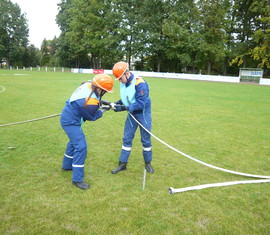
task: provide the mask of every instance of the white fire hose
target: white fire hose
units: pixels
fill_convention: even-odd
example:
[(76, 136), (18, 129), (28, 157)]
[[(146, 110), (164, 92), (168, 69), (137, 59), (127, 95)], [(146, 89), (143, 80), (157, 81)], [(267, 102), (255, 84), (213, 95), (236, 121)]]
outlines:
[(6, 89), (5, 87), (1, 86), (0, 87), (0, 93), (4, 92)]
[(270, 176), (257, 175), (245, 173), (238, 172), (214, 166), (194, 158), (178, 150), (157, 137), (145, 128), (131, 113), (128, 114), (147, 132), (153, 137), (160, 142), (176, 152), (190, 159), (208, 167), (232, 174), (240, 175), (248, 177), (259, 178), (260, 180), (237, 181), (232, 181), (220, 183), (208, 184), (189, 187), (183, 188), (175, 189), (171, 186), (168, 191), (171, 194), (193, 190), (197, 190), (206, 188), (227, 186), (239, 184), (261, 183), (269, 183), (270, 181)]
[(31, 122), (37, 121), (50, 118), (54, 117), (59, 116), (62, 114), (60, 113), (58, 114), (56, 114), (43, 117), (29, 120), (25, 121), (17, 122), (13, 123), (5, 124), (0, 125), (0, 127), (15, 125), (20, 124)]
[[(188, 191), (214, 187), (220, 187), (233, 185), (240, 184), (263, 183), (269, 183), (270, 181), (270, 176), (257, 175), (245, 173), (238, 172), (226, 169), (209, 164), (192, 157), (176, 149), (157, 137), (149, 131), (130, 113), (128, 114), (148, 133), (157, 140), (169, 148), (178, 153), (190, 159), (208, 167), (229, 173), (248, 177), (258, 178), (261, 180), (256, 180), (236, 181), (232, 181), (220, 183), (207, 184), (201, 185), (182, 188), (176, 189), (172, 187), (169, 187), (169, 193), (172, 194), (180, 192), (184, 192)], [(20, 122), (5, 124), (0, 125), (0, 127), (8, 126), (13, 125), (37, 121), (54, 117), (59, 116), (62, 114), (60, 113), (43, 117)], [(146, 172), (144, 169), (143, 184), (143, 189), (145, 188)], [(110, 103), (111, 108), (114, 109), (114, 104)]]
[(243, 184), (260, 183), (269, 183), (270, 181), (270, 179), (263, 179), (259, 180), (252, 180), (238, 181), (234, 181), (219, 183), (207, 184), (194, 186), (188, 187), (183, 188), (175, 189), (172, 187), (169, 188), (169, 193), (171, 194), (183, 192), (187, 191), (203, 189), (207, 188), (216, 187), (231, 186), (229, 185)]

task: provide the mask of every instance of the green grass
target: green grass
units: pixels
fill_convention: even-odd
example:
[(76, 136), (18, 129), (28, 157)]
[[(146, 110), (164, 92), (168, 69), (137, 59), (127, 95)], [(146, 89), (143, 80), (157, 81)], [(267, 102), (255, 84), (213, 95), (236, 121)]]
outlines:
[[(91, 190), (83, 191), (71, 185), (71, 172), (61, 172), (62, 159), (68, 139), (59, 124), (59, 117), (14, 126), (0, 127), (0, 234), (229, 234), (270, 234), (270, 193), (269, 184), (253, 184), (214, 188), (169, 195), (168, 187), (178, 188), (210, 183), (252, 179), (211, 169), (190, 160), (175, 152), (153, 139), (153, 163), (155, 174), (147, 175), (146, 188), (142, 192), (143, 162), (139, 131), (135, 137), (127, 171), (114, 175), (109, 172), (117, 166), (121, 147), (123, 130), (126, 112), (118, 113), (109, 110), (99, 121), (85, 123), (83, 127), (88, 143), (88, 153), (85, 170), (85, 181), (91, 184)], [(223, 168), (253, 174), (270, 175), (270, 87), (266, 86), (150, 78), (146, 78), (149, 84), (152, 101), (153, 125), (152, 133), (174, 147), (198, 159)], [(5, 87), (7, 91), (0, 93), (0, 124), (17, 122), (60, 113), (66, 100), (81, 82), (92, 78), (92, 75), (55, 72), (19, 71), (0, 70), (0, 86)], [(116, 81), (113, 94), (106, 94), (104, 99), (114, 101), (119, 100), (119, 85)], [(13, 75), (17, 73), (28, 75)]]

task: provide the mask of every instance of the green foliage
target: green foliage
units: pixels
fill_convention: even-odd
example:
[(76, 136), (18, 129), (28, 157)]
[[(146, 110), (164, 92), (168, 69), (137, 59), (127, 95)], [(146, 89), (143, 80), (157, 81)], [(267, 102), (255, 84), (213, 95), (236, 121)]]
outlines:
[(46, 39), (44, 39), (41, 46), (41, 56), (40, 65), (43, 66), (48, 66), (51, 58), (50, 52), (51, 48), (49, 44), (49, 40), (48, 42)]
[[(85, 166), (85, 180), (92, 186), (89, 190), (83, 191), (71, 185), (71, 172), (61, 172), (61, 165), (66, 144), (68, 140), (59, 123), (59, 117), (39, 121), (0, 128), (0, 156), (1, 160), (0, 175), (0, 234), (147, 234), (268, 234), (270, 230), (269, 195), (269, 184), (256, 184), (222, 187), (169, 195), (167, 190), (170, 186), (178, 188), (210, 183), (251, 179), (229, 174), (205, 167), (182, 156), (168, 148), (153, 138), (153, 165), (156, 172), (152, 175), (147, 174), (145, 191), (142, 190), (143, 164), (139, 132), (135, 137), (127, 171), (114, 175), (109, 172), (117, 166), (121, 145), (126, 112), (118, 113), (107, 111), (103, 117), (95, 122), (85, 122), (83, 127), (88, 143), (88, 154)], [(265, 175), (270, 175), (270, 119), (270, 97), (269, 86), (192, 81), (171, 79), (145, 78), (149, 84), (152, 101), (153, 125), (152, 132), (167, 143), (184, 152), (198, 159), (217, 166), (242, 172)], [(0, 70), (0, 85), (6, 88), (5, 92), (0, 93), (0, 124), (28, 120), (61, 112), (66, 100), (83, 81), (91, 79), (94, 75), (64, 73), (20, 71), (18, 75), (14, 75), (14, 71)], [(115, 82), (114, 93), (105, 95), (106, 100), (115, 101), (119, 99), (119, 84)]]
[(23, 59), (23, 66), (28, 67), (36, 66), (40, 64), (39, 59), (40, 61), (40, 52), (34, 45), (30, 45), (25, 48), (25, 51)]
[(207, 63), (208, 71), (207, 73), (210, 74), (214, 63), (224, 60), (225, 56), (226, 41), (227, 37), (226, 32), (227, 26), (225, 25), (229, 22), (226, 20), (226, 16), (229, 12), (228, 3), (229, 1), (220, 0), (216, 1), (210, 0), (201, 0), (198, 2), (199, 6), (199, 10), (201, 26), (199, 30), (202, 38), (202, 42), (200, 54), (200, 58)]
[(17, 60), (16, 58), (22, 55), (21, 47), (26, 47), (28, 39), (28, 27), (25, 15), (21, 13), (20, 7), (15, 2), (15, 4), (8, 0), (1, 0), (0, 3), (0, 60), (6, 60), (7, 66), (8, 68), (12, 62)]
[(253, 60), (259, 61), (258, 67), (262, 68), (267, 67), (265, 68), (270, 68), (270, 60), (269, 62), (270, 54), (270, 15), (269, 17), (270, 9), (270, 4), (269, 0), (263, 0), (261, 1), (254, 1), (251, 7), (251, 11), (255, 13), (260, 16), (256, 20), (259, 24), (260, 22), (260, 27), (255, 31), (254, 35), (254, 39), (256, 43), (254, 48), (249, 51), (249, 54), (255, 59)]
[(168, 46), (166, 50), (166, 55), (171, 59), (177, 59), (181, 61), (183, 65), (190, 65), (192, 62), (192, 60), (196, 60), (196, 55), (199, 51), (200, 41), (198, 33), (198, 29), (196, 24), (194, 15), (196, 16), (198, 13), (193, 1), (187, 1), (183, 3), (176, 2), (174, 7), (171, 7), (172, 10), (168, 18), (164, 20), (163, 31), (168, 39)]
[(255, 0), (251, 1), (239, 0), (235, 0), (234, 10), (235, 12), (235, 19), (237, 23), (235, 31), (237, 34), (237, 39), (236, 48), (237, 55), (231, 63), (238, 63), (239, 67), (241, 65), (244, 67), (269, 67), (269, 34), (270, 26), (269, 19), (270, 9), (269, 4), (269, 0)]
[(72, 60), (76, 61), (78, 67), (82, 58), (88, 58), (89, 64), (94, 68), (100, 68), (100, 62), (102, 61), (105, 65), (108, 64), (111, 68), (113, 58), (119, 54), (116, 47), (122, 41), (118, 39), (115, 28), (118, 22), (113, 11), (112, 6), (109, 2), (99, 1), (87, 1), (77, 0), (72, 2), (69, 4), (60, 4), (63, 8), (58, 15), (58, 20), (60, 25), (65, 24), (65, 13), (72, 15), (67, 25), (63, 26), (69, 29), (61, 37), (71, 52), (69, 56)]
[[(140, 1), (130, 0), (114, 0), (110, 1), (94, 0), (63, 0), (58, 3), (59, 11), (56, 20), (61, 30), (61, 36), (50, 41), (50, 50), (46, 52), (43, 44), (40, 52), (27, 48), (28, 28), (25, 15), (21, 15), (19, 6), (7, 0), (1, 0), (0, 43), (0, 62), (6, 61), (14, 66), (33, 66), (39, 58), (41, 66), (60, 66), (111, 69), (114, 63), (120, 60), (125, 60), (133, 67), (140, 70), (145, 70), (169, 72), (185, 72), (214, 74), (237, 75), (240, 67), (261, 67), (266, 71), (265, 75), (269, 74), (269, 61), (270, 53), (269, 40), (270, 28), (269, 17), (270, 13), (269, 0), (183, 0), (179, 1), (147, 0)], [(9, 11), (11, 17), (7, 17)], [(28, 59), (35, 55), (32, 60)]]
[[(258, 16), (269, 14), (269, 9), (264, 7), (266, 1), (220, 0), (216, 1), (210, 0), (159, 1), (146, 0), (142, 1), (124, 0), (103, 1), (99, 0), (63, 0), (59, 5), (60, 9), (57, 17), (58, 23), (62, 31), (59, 53), (64, 60), (68, 58), (76, 62), (76, 66), (80, 66), (82, 60), (87, 57), (92, 68), (111, 68), (114, 62), (123, 59), (130, 63), (135, 60), (135, 66), (141, 70), (145, 70), (179, 72), (185, 70), (195, 72), (202, 71), (208, 73), (222, 73), (227, 74), (227, 67), (230, 66), (229, 70), (238, 73), (238, 69), (232, 64), (237, 63), (246, 66), (257, 67), (255, 60), (259, 62), (259, 66), (265, 65), (268, 57), (268, 41), (264, 40), (266, 33), (262, 36), (260, 32), (263, 20)], [(268, 25), (264, 24), (265, 33), (269, 29)], [(230, 60), (234, 62), (229, 64)]]

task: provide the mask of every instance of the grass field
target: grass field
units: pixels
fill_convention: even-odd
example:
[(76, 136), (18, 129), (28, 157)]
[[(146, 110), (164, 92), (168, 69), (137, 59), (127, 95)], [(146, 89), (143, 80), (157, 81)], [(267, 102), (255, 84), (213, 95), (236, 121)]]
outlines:
[[(127, 171), (114, 175), (109, 172), (117, 166), (122, 143), (122, 135), (126, 113), (109, 111), (98, 121), (85, 123), (83, 127), (88, 143), (88, 153), (85, 170), (85, 181), (91, 185), (90, 190), (83, 191), (71, 185), (71, 172), (61, 172), (61, 165), (63, 156), (68, 139), (59, 124), (59, 117), (23, 124), (4, 127), (0, 128), (0, 234), (169, 234), (270, 234), (270, 184), (258, 184), (240, 185), (180, 193), (172, 195), (168, 194), (168, 187), (180, 188), (202, 184), (241, 180), (251, 180), (252, 178), (234, 175), (208, 168), (182, 156), (153, 139), (153, 165), (156, 174), (146, 176), (146, 188), (142, 191), (143, 162), (139, 133), (135, 137)], [(179, 150), (210, 164), (235, 171), (261, 175), (270, 175), (270, 87), (256, 85), (146, 78), (149, 84), (152, 103), (153, 127), (152, 132), (158, 137)], [(54, 72), (20, 71), (15, 73), (24, 75), (14, 75), (14, 71), (0, 70), (0, 124), (12, 123), (60, 113), (66, 100), (82, 81), (91, 79), (92, 75)], [(119, 85), (116, 81), (113, 94), (105, 94), (104, 99), (114, 101), (119, 100)]]

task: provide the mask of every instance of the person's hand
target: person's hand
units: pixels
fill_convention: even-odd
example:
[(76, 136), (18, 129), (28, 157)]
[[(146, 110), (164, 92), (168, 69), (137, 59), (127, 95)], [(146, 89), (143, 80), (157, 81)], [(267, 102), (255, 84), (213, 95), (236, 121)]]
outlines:
[(114, 111), (116, 112), (125, 111), (126, 109), (127, 108), (123, 105), (117, 105), (117, 103), (114, 107)]
[(114, 102), (114, 104), (119, 104), (117, 105), (121, 104), (121, 100), (117, 100), (119, 101)]

